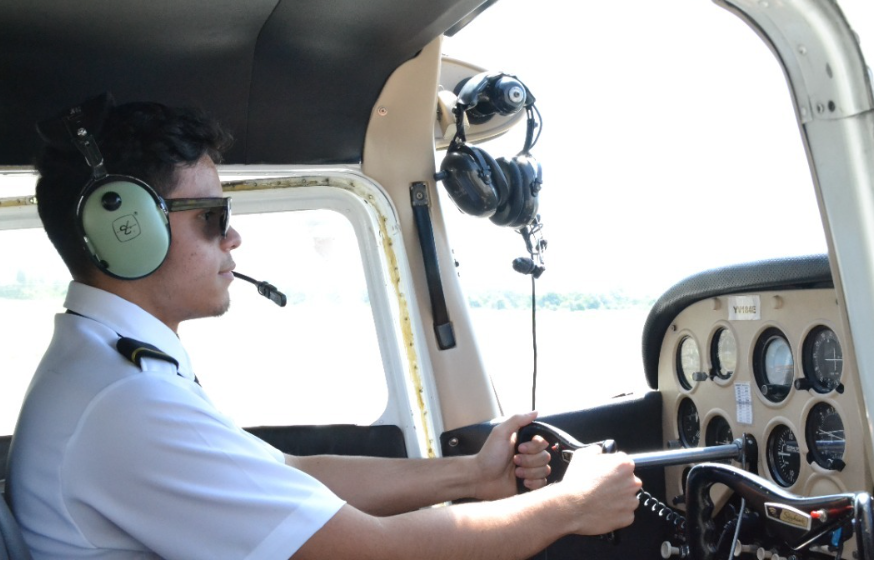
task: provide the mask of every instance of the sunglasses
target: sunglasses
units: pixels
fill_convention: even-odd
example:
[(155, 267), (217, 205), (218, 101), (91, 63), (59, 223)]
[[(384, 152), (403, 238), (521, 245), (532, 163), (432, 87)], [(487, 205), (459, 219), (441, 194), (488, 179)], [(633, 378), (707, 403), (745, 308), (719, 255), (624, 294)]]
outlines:
[[(214, 209), (218, 211), (217, 216), (218, 220), (217, 225), (217, 230), (221, 235), (222, 238), (226, 237), (229, 227), (229, 223), (231, 215), (231, 197), (212, 197), (210, 198), (188, 198), (164, 199), (168, 212), (174, 212), (201, 209)], [(214, 224), (213, 219), (209, 218), (210, 222)]]

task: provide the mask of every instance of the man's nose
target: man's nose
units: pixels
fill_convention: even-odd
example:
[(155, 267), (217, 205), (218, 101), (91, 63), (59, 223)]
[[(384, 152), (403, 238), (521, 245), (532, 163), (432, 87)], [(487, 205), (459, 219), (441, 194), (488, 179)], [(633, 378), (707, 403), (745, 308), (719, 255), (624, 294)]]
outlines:
[(229, 226), (226, 237), (222, 241), (222, 245), (224, 249), (231, 250), (235, 249), (241, 245), (242, 241), (241, 236), (237, 230), (233, 226)]

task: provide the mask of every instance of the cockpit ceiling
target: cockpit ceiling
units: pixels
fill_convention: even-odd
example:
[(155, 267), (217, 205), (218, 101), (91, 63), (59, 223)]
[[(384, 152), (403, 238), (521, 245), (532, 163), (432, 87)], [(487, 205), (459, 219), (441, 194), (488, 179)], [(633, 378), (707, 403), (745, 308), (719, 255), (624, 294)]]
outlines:
[(90, 0), (86, 2), (59, 2), (55, 0), (30, 0), (5, 4), (0, 16), (0, 166), (30, 165), (39, 144), (33, 124), (104, 90), (112, 92), (118, 102), (152, 100), (172, 105), (198, 105), (228, 125), (237, 140), (225, 159), (229, 163), (305, 164), (358, 162), (361, 158), (364, 136), (373, 105), (390, 74), (443, 32), (466, 22), (484, 0), (184, 0)]

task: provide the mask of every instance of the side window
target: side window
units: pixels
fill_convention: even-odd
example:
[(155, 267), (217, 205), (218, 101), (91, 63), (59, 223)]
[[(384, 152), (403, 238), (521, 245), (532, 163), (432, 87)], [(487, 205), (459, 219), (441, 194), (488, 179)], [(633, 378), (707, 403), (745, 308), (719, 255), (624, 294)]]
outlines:
[(185, 322), (179, 332), (188, 349), (196, 372), (218, 407), (244, 426), (343, 423), (369, 425), (378, 419), (387, 406), (387, 385), (358, 244), (353, 228), (345, 216), (332, 210), (304, 210), (234, 216), (231, 224), (242, 234), (242, 246), (233, 252), (237, 272), (272, 284), (287, 295), (288, 306), (281, 308), (257, 293), (256, 287), (237, 278), (231, 286), (231, 308), (223, 317)]
[(51, 338), (54, 326), (54, 315), (63, 309), (63, 303), (70, 277), (69, 273), (41, 228), (0, 230), (0, 242), (4, 264), (0, 271), (0, 367), (0, 374), (4, 381), (0, 399), (0, 435), (12, 435), (23, 398), (32, 376)]

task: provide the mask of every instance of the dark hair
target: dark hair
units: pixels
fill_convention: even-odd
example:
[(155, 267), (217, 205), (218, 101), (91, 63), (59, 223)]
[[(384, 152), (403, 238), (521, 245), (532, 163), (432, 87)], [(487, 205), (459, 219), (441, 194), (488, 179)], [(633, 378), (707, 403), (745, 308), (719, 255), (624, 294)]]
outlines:
[[(93, 136), (102, 154), (107, 173), (133, 176), (147, 183), (162, 197), (168, 197), (176, 187), (176, 173), (181, 167), (192, 166), (206, 154), (218, 164), (233, 138), (215, 121), (199, 110), (187, 108), (172, 108), (156, 103), (136, 102), (110, 108), (103, 124)], [(88, 279), (96, 270), (83, 246), (76, 225), (76, 208), (81, 192), (90, 178), (91, 171), (83, 156), (70, 142), (69, 148), (47, 143), (37, 160), (36, 167), (40, 176), (36, 188), (38, 211), (47, 235), (64, 261), (74, 278)]]

